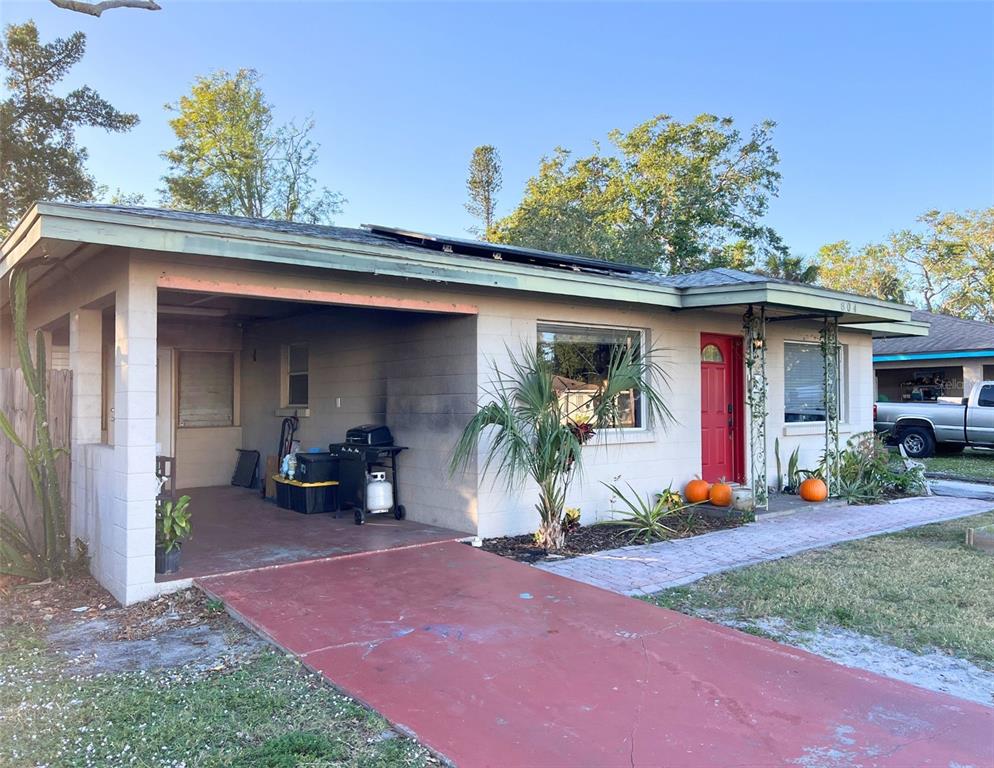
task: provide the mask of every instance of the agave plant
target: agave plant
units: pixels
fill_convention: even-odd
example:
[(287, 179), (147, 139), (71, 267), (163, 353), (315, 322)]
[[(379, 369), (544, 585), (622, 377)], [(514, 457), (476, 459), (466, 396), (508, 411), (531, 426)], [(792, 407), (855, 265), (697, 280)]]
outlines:
[(653, 349), (643, 355), (637, 350), (620, 344), (612, 351), (606, 375), (586, 403), (570, 405), (555, 389), (552, 367), (532, 349), (525, 346), (518, 356), (510, 354), (512, 370), (507, 374), (494, 367), (493, 383), (488, 392), (490, 398), (469, 421), (456, 445), (450, 468), (452, 472), (464, 467), (476, 455), (482, 440), (487, 439), (482, 474), (492, 469), (512, 488), (528, 476), (538, 485), (539, 498), (536, 508), (540, 519), (535, 542), (550, 551), (561, 549), (564, 543), (563, 515), (568, 488), (582, 467), (582, 446), (594, 436), (596, 430), (617, 426), (620, 422), (619, 395), (632, 390), (639, 391), (648, 424), (670, 419), (670, 413), (657, 388), (667, 377), (654, 358)]

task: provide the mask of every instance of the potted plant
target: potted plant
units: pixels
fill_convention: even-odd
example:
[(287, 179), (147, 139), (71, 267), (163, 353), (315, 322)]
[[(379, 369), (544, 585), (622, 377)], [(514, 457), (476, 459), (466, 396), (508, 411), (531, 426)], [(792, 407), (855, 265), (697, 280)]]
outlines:
[(191, 497), (184, 495), (177, 500), (159, 500), (156, 510), (156, 534), (155, 567), (156, 573), (163, 574), (174, 573), (179, 570), (182, 540), (189, 537), (191, 529), (189, 504)]

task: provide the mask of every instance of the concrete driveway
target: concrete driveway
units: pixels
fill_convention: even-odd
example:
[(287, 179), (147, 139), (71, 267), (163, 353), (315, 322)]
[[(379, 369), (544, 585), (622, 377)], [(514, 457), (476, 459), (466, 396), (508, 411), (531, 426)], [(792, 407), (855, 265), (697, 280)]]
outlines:
[(347, 693), (364, 702), (459, 766), (674, 766), (678, 768), (916, 766), (987, 768), (994, 763), (994, 709), (831, 663), (823, 658), (628, 598), (455, 543), (447, 542), (271, 568), (200, 580), (201, 587), (225, 602), (230, 610)]

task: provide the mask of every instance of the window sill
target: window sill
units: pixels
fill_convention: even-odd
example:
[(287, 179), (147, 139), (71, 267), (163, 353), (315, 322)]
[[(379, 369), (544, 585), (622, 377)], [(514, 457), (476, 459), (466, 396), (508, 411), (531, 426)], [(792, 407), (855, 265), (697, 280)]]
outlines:
[[(790, 423), (783, 426), (782, 435), (789, 436), (824, 435), (825, 431), (825, 422), (803, 422), (801, 423)], [(845, 423), (839, 423), (839, 434), (847, 434), (852, 432), (852, 425)]]
[(299, 418), (306, 418), (310, 416), (310, 409), (305, 407), (284, 407), (275, 409), (274, 415), (278, 417), (287, 417), (296, 416)]
[(656, 439), (653, 431), (643, 428), (631, 428), (629, 429), (607, 429), (598, 431), (588, 445), (618, 445), (655, 443)]

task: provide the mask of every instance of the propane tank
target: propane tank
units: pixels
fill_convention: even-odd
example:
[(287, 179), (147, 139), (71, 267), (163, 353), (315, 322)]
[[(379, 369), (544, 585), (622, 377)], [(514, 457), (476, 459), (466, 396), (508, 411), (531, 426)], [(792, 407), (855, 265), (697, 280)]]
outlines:
[(393, 506), (393, 497), (392, 484), (386, 480), (386, 472), (374, 472), (367, 475), (366, 498), (366, 510), (371, 513), (390, 511)]

